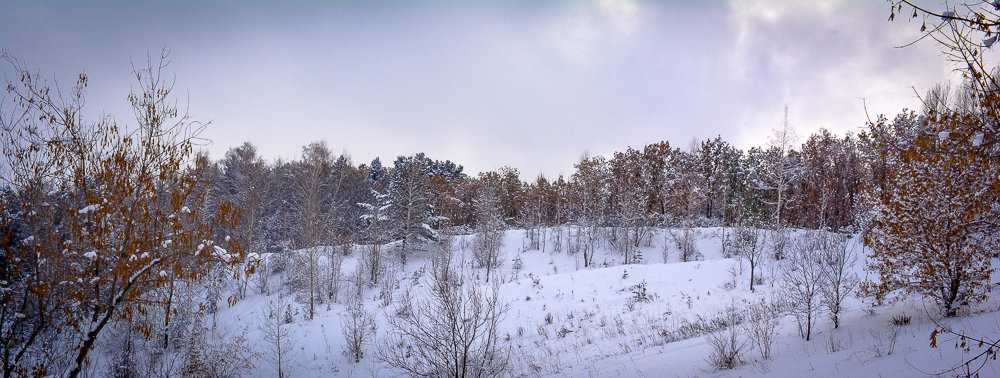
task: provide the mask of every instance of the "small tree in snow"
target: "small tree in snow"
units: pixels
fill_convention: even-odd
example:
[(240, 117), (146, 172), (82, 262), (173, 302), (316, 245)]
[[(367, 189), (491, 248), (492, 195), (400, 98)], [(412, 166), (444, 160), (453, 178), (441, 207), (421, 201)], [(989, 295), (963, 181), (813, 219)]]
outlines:
[(499, 282), (495, 280), (491, 287), (484, 288), (468, 280), (455, 278), (454, 267), (446, 268), (440, 266), (432, 270), (430, 286), (424, 296), (418, 296), (414, 303), (404, 304), (412, 313), (408, 316), (387, 318), (393, 332), (382, 342), (377, 351), (379, 360), (409, 376), (418, 377), (492, 377), (502, 375), (507, 371), (510, 349), (499, 336), (499, 325), (506, 312), (506, 306), (501, 303), (499, 297)]
[(819, 289), (824, 283), (821, 256), (823, 246), (821, 236), (811, 235), (804, 235), (794, 241), (789, 252), (783, 275), (782, 293), (798, 323), (800, 334), (807, 342), (810, 338), (816, 314), (820, 308)]
[(364, 233), (367, 239), (367, 243), (363, 251), (363, 263), (359, 270), (363, 267), (370, 283), (374, 285), (378, 284), (382, 267), (383, 245), (389, 241), (391, 233), (390, 215), (392, 206), (389, 195), (372, 190), (373, 200), (369, 203), (359, 203), (362, 210), (361, 220), (366, 224)]
[(846, 236), (838, 234), (828, 234), (823, 236), (823, 247), (821, 255), (823, 283), (821, 287), (822, 303), (829, 311), (835, 328), (839, 328), (840, 322), (839, 316), (843, 308), (843, 300), (852, 294), (858, 283), (857, 275), (852, 270), (853, 266), (856, 261), (856, 256), (853, 250), (848, 244)]
[(754, 291), (754, 286), (755, 272), (763, 257), (764, 251), (763, 230), (756, 225), (751, 223), (750, 225), (740, 225), (735, 227), (733, 239), (736, 254), (747, 261), (750, 267), (750, 290)]
[(477, 264), (486, 270), (486, 280), (489, 281), (491, 272), (500, 265), (500, 251), (506, 226), (501, 214), (500, 200), (496, 185), (487, 174), (484, 180), (484, 185), (480, 190), (475, 202), (476, 214), (476, 232), (474, 254)]
[(291, 320), (286, 308), (289, 304), (280, 297), (276, 299), (271, 299), (267, 301), (258, 320), (258, 329), (261, 333), (265, 344), (263, 356), (277, 369), (278, 378), (289, 376), (286, 368), (290, 353), (294, 350), (295, 344), (291, 335), (290, 324)]
[(977, 143), (977, 131), (984, 122), (973, 112), (946, 112), (919, 117), (913, 112), (900, 115), (891, 123), (883, 117), (869, 126), (872, 144), (888, 161), (884, 188), (873, 186), (867, 194), (867, 201), (873, 209), (870, 232), (865, 235), (865, 241), (873, 248), (868, 263), (870, 268), (878, 273), (878, 279), (866, 283), (865, 288), (881, 299), (899, 289), (906, 293), (918, 293), (934, 298), (947, 316), (955, 316), (959, 308), (984, 299), (989, 289), (989, 278), (992, 272), (991, 255), (997, 248), (997, 239), (990, 234), (997, 221), (994, 210), (1000, 189), (1000, 165), (996, 156), (985, 153)]
[(348, 305), (347, 312), (341, 319), (342, 333), (345, 340), (345, 343), (343, 352), (355, 363), (359, 363), (365, 355), (365, 347), (369, 343), (375, 332), (375, 323), (374, 319), (369, 312), (367, 312), (361, 298), (357, 298)]
[(762, 302), (750, 305), (748, 309), (748, 314), (749, 334), (750, 338), (763, 360), (768, 362), (772, 357), (772, 347), (777, 339), (777, 327), (779, 324), (779, 312), (777, 307), (772, 303)]

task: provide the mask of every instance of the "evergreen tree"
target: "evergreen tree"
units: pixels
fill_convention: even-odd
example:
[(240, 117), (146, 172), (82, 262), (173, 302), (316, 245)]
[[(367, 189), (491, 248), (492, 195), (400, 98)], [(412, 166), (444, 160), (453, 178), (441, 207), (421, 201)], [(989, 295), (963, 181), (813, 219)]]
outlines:
[(402, 243), (400, 254), (401, 261), (405, 262), (407, 254), (411, 253), (418, 243), (436, 240), (437, 234), (433, 227), (434, 219), (434, 211), (428, 191), (428, 182), (433, 173), (433, 163), (421, 153), (410, 157), (400, 156), (395, 160), (388, 191), (392, 204), (392, 218), (396, 224), (395, 228)]

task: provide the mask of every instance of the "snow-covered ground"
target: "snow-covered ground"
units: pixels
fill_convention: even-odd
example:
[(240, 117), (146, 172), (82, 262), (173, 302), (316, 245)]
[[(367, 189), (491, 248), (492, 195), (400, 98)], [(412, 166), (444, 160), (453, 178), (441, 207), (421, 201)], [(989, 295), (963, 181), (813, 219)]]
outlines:
[[(727, 306), (770, 301), (780, 294), (780, 263), (766, 258), (758, 274), (763, 276), (753, 293), (749, 289), (749, 264), (722, 255), (718, 228), (698, 229), (697, 247), (704, 260), (680, 263), (676, 251), (668, 247), (664, 262), (664, 230), (658, 230), (649, 246), (641, 246), (642, 264), (620, 265), (621, 256), (606, 245), (597, 251), (595, 267), (583, 268), (581, 256), (562, 252), (527, 250), (523, 230), (509, 230), (504, 237), (503, 263), (499, 270), (501, 298), (509, 307), (501, 326), (501, 336), (512, 346), (511, 373), (520, 376), (783, 376), (924, 376), (955, 366), (966, 354), (947, 337), (941, 335), (938, 348), (929, 348), (929, 337), (935, 326), (930, 317), (935, 315), (933, 303), (915, 299), (875, 306), (869, 298), (848, 297), (838, 330), (822, 310), (810, 342), (801, 339), (793, 315), (781, 315), (772, 361), (761, 361), (756, 350), (748, 348), (743, 356), (744, 364), (732, 370), (714, 370), (706, 360), (711, 348), (703, 333)], [(285, 366), (292, 376), (391, 376), (398, 373), (375, 361), (370, 343), (365, 359), (355, 365), (342, 352), (341, 318), (347, 310), (343, 303), (321, 304), (314, 319), (306, 319), (306, 305), (292, 302), (294, 318), (290, 328), (295, 346)], [(219, 312), (217, 322), (224, 333), (237, 334), (245, 330), (255, 350), (266, 349), (256, 325), (269, 298), (257, 293)], [(954, 329), (996, 339), (1000, 333), (996, 295), (962, 316), (942, 321)], [(379, 338), (390, 331), (385, 318), (394, 315), (394, 306), (385, 306), (378, 297), (379, 288), (366, 288), (366, 307), (375, 313)], [(395, 273), (401, 284), (393, 296), (400, 299), (408, 287), (423, 280), (413, 279), (428, 262), (427, 256), (417, 255)], [(911, 316), (912, 323), (897, 328), (893, 353), (886, 351), (895, 329), (890, 318), (903, 314)], [(850, 242), (860, 258), (852, 269), (864, 280), (864, 253), (857, 237)], [(455, 245), (471, 261), (471, 236), (458, 236)], [(254, 376), (276, 376), (275, 367), (261, 359)], [(349, 277), (358, 265), (356, 253), (346, 259), (341, 269)], [(981, 376), (1000, 376), (1000, 364), (987, 364)], [(641, 284), (645, 286), (649, 302), (634, 301)], [(277, 289), (278, 278), (271, 280)], [(971, 353), (979, 353), (974, 344)]]

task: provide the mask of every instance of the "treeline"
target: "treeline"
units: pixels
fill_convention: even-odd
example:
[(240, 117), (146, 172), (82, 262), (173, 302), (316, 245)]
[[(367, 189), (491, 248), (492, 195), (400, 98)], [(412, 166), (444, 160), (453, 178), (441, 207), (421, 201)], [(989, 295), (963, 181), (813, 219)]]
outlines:
[(437, 239), (437, 231), (446, 228), (473, 230), (479, 222), (476, 201), (485, 190), (496, 196), (501, 217), (506, 226), (527, 229), (534, 247), (541, 243), (541, 229), (561, 225), (593, 226), (618, 230), (614, 240), (635, 244), (642, 228), (752, 224), (762, 227), (794, 227), (835, 230), (856, 230), (862, 192), (866, 185), (877, 185), (884, 166), (863, 137), (837, 136), (823, 129), (793, 148), (791, 143), (742, 151), (719, 137), (698, 143), (687, 149), (674, 148), (666, 141), (605, 156), (582, 157), (569, 177), (523, 179), (515, 168), (506, 167), (472, 176), (465, 173), (462, 166), (450, 161), (433, 160), (422, 154), (398, 157), (391, 165), (384, 166), (379, 159), (357, 165), (348, 155), (335, 156), (324, 142), (309, 143), (298, 160), (266, 162), (249, 142), (229, 150), (221, 160), (212, 163), (204, 154), (199, 157), (208, 168), (201, 174), (208, 183), (208, 206), (230, 200), (244, 209), (239, 228), (231, 231), (253, 252), (276, 252), (322, 245), (368, 244), (373, 236), (365, 232), (376, 209), (386, 221), (382, 232), (390, 240), (403, 240), (403, 259), (418, 242)]

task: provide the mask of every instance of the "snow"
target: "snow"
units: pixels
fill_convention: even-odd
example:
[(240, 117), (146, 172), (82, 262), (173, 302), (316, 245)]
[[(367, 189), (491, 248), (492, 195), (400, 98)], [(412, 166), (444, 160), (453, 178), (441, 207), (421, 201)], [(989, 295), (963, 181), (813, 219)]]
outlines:
[(83, 255), (87, 258), (92, 260), (97, 258), (97, 256), (98, 256), (96, 251), (92, 250), (92, 251), (87, 252)]
[[(781, 315), (773, 361), (761, 361), (755, 350), (748, 350), (743, 359), (747, 362), (731, 371), (714, 371), (705, 360), (711, 348), (697, 326), (707, 324), (727, 306), (768, 301), (778, 298), (781, 263), (765, 258), (757, 275), (763, 278), (750, 293), (748, 264), (721, 255), (720, 228), (697, 228), (697, 247), (705, 260), (680, 263), (673, 248), (663, 258), (664, 230), (657, 230), (650, 245), (639, 248), (644, 260), (640, 264), (620, 265), (621, 256), (602, 242), (593, 267), (583, 267), (581, 257), (560, 251), (528, 249), (523, 230), (509, 230), (504, 237), (502, 265), (492, 279), (499, 277), (501, 298), (509, 307), (500, 328), (502, 338), (512, 346), (511, 370), (517, 376), (902, 376), (921, 376), (953, 366), (963, 357), (949, 342), (939, 341), (941, 348), (930, 349), (927, 339), (935, 326), (930, 317), (934, 304), (915, 298), (874, 307), (868, 298), (848, 297), (839, 329), (833, 329), (825, 312), (820, 315), (811, 341), (801, 339), (793, 316)], [(306, 320), (307, 305), (293, 301), (294, 321), (290, 326), (296, 348), (288, 357), (291, 376), (391, 376), (394, 372), (373, 359), (374, 346), (370, 344), (362, 363), (352, 364), (341, 352), (344, 342), (341, 332), (341, 318), (346, 311), (344, 295), (334, 304), (318, 304), (315, 319)], [(255, 294), (218, 313), (218, 325), (230, 335), (246, 331), (254, 350), (265, 350), (264, 342), (256, 325), (266, 301), (276, 298)], [(1000, 325), (996, 319), (997, 297), (972, 309), (970, 315), (945, 321), (950, 327), (996, 338)], [(385, 257), (395, 263), (399, 284), (392, 297), (401, 298), (415, 285), (423, 285), (426, 280), (411, 279), (429, 262), (428, 251), (409, 258), (403, 267), (392, 252)], [(385, 319), (395, 315), (393, 306), (382, 307), (378, 288), (366, 288), (364, 294), (366, 308), (376, 314), (377, 336), (391, 331)], [(876, 347), (891, 332), (890, 318), (904, 313), (912, 317), (912, 323), (898, 328), (894, 354)], [(455, 244), (471, 265), (474, 235), (456, 236)], [(359, 252), (346, 256), (341, 268), (347, 278), (359, 267)], [(860, 258), (852, 269), (864, 278), (864, 248), (857, 237), (850, 239)], [(277, 369), (262, 359), (252, 375), (259, 377), (275, 376)], [(651, 301), (634, 302), (634, 288), (643, 282)], [(288, 301), (292, 295), (279, 288), (279, 276), (271, 276), (272, 292), (285, 292)], [(1000, 367), (990, 363), (982, 376), (1000, 376)], [(482, 268), (473, 270), (480, 276), (468, 284), (485, 285)], [(261, 259), (274, 258), (271, 254), (262, 254)], [(519, 260), (521, 269), (515, 269), (515, 258)]]
[(228, 259), (229, 255), (227, 250), (218, 246), (213, 246), (214, 255), (218, 257), (224, 259)]
[(996, 41), (998, 36), (996, 35), (995, 35), (990, 37), (983, 40), (983, 45), (988, 48), (990, 48)]
[(83, 208), (78, 211), (79, 214), (87, 214), (91, 212), (96, 211), (100, 208), (100, 204), (92, 204)]

